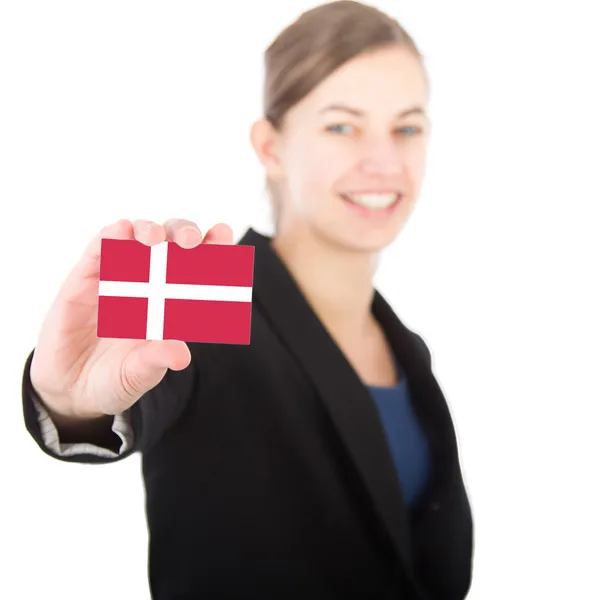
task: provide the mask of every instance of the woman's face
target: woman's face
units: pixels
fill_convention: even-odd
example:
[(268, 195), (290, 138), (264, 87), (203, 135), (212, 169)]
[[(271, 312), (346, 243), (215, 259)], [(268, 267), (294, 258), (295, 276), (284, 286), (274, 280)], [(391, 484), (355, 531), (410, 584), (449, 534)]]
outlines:
[(404, 47), (392, 47), (357, 57), (337, 70), (287, 113), (283, 131), (276, 135), (274, 143), (276, 160), (269, 164), (268, 175), (282, 186), (283, 193), (279, 234), (289, 231), (299, 234), (307, 229), (330, 242), (358, 251), (379, 251), (393, 240), (411, 212), (420, 190), (424, 173), (426, 150), (430, 124), (426, 115), (428, 91), (424, 72), (418, 59)]

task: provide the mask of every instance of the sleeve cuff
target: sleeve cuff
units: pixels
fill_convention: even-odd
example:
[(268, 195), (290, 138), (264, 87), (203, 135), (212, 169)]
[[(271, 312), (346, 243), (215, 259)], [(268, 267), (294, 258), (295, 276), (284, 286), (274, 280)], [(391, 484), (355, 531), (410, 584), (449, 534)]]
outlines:
[(88, 443), (81, 443), (61, 444), (57, 429), (45, 408), (37, 398), (33, 395), (32, 399), (38, 416), (38, 421), (45, 446), (59, 456), (64, 457), (82, 454), (90, 454), (104, 458), (115, 458), (121, 455), (132, 447), (134, 440), (133, 430), (129, 418), (128, 411), (115, 415), (112, 427), (112, 431), (117, 434), (122, 441), (121, 447), (117, 453), (111, 450)]

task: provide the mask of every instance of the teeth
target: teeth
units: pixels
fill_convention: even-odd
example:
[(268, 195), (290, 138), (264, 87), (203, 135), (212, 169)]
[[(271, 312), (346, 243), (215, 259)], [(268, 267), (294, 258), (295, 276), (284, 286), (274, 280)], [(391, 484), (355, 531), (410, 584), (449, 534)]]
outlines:
[(399, 193), (392, 193), (390, 194), (345, 194), (346, 198), (359, 205), (370, 208), (386, 208), (392, 204), (397, 200)]

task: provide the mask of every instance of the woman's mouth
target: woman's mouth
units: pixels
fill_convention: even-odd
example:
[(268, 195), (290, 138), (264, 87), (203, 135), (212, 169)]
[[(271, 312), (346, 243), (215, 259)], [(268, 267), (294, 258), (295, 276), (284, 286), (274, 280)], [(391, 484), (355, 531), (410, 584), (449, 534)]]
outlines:
[(402, 192), (395, 192), (393, 193), (376, 193), (354, 194), (340, 194), (340, 196), (355, 213), (368, 218), (375, 217), (386, 217), (390, 215), (400, 203), (403, 196)]

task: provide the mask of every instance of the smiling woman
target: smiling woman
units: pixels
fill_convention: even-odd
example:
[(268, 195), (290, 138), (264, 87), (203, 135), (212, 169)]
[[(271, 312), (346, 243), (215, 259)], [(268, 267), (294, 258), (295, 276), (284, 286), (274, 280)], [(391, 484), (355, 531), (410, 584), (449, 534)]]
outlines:
[[(123, 220), (102, 230), (69, 275), (45, 319), (37, 345), (27, 360), (23, 376), (23, 407), (28, 430), (45, 453), (67, 462), (107, 463), (141, 451), (150, 541), (149, 573), (152, 596), (159, 600), (190, 598), (361, 598), (385, 600), (462, 600), (467, 595), (472, 575), (473, 520), (460, 468), (457, 441), (448, 406), (432, 371), (431, 354), (421, 336), (407, 328), (372, 284), (379, 253), (395, 239), (413, 209), (422, 186), (429, 129), (427, 113), (428, 85), (420, 54), (401, 25), (378, 10), (356, 2), (338, 1), (307, 11), (267, 48), (264, 114), (251, 128), (251, 140), (272, 190), (277, 225), (273, 238), (249, 229), (238, 242), (255, 248), (249, 345), (185, 343), (183, 338), (156, 340), (98, 339), (97, 322), (101, 238), (133, 239), (150, 246), (167, 241), (187, 248), (205, 244), (232, 244), (231, 228), (219, 223), (204, 234), (192, 220), (171, 219), (162, 224)], [(172, 266), (164, 245), (162, 268)]]
[[(339, 222), (341, 208), (335, 202), (339, 196), (371, 209), (345, 213), (366, 218), (378, 217), (375, 233), (360, 229), (358, 233), (375, 236), (369, 249), (384, 247), (395, 235), (410, 212), (421, 185), (429, 126), (426, 110), (428, 99), (428, 83), (421, 53), (410, 36), (396, 20), (373, 7), (353, 2), (337, 2), (318, 7), (304, 14), (278, 36), (265, 53), (264, 121), (255, 126), (253, 141), (267, 171), (267, 186), (271, 199), (276, 231), (300, 226), (292, 216), (298, 214), (321, 234), (342, 240), (351, 233), (345, 222)], [(279, 147), (277, 153), (267, 153), (273, 142)], [(334, 231), (321, 224), (335, 222)], [(284, 177), (285, 169), (294, 175), (291, 179)], [(384, 232), (377, 231), (379, 223), (384, 223)], [(282, 223), (282, 214), (287, 216), (287, 223)]]

